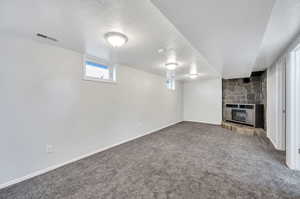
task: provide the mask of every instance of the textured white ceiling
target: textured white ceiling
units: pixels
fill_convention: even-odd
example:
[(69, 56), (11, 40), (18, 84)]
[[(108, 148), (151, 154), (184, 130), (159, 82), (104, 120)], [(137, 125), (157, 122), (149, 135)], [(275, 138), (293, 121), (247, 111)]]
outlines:
[(217, 70), (221, 72), (224, 78), (248, 77), (254, 67), (255, 60), (258, 54), (274, 3), (274, 0), (228, 0), (224, 1), (216, 0), (188, 0), (184, 1), (174, 0), (151, 0), (156, 6), (177, 28), (185, 37), (208, 61)]
[(273, 63), (284, 51), (292, 41), (300, 32), (300, 0), (277, 0), (275, 5), (273, 8), (272, 14), (263, 40), (259, 54), (257, 58), (255, 66), (255, 70), (262, 70), (271, 66)]
[[(166, 75), (164, 64), (174, 56), (181, 66), (176, 72), (178, 79), (185, 79), (184, 74), (188, 72), (191, 65), (196, 64), (199, 72), (211, 77), (220, 75), (210, 66), (205, 58), (198, 53), (190, 44), (165, 17), (160, 12), (149, 0), (132, 0), (128, 1), (120, 0), (28, 0), (24, 1), (14, 0), (0, 0), (0, 33), (12, 34), (37, 40), (35, 34), (39, 32), (58, 39), (58, 43), (48, 42), (48, 43), (77, 51), (81, 53), (86, 53), (118, 63), (123, 64), (154, 73), (162, 75)], [(118, 31), (127, 35), (129, 39), (128, 43), (120, 49), (112, 49), (107, 43), (103, 37), (105, 33), (110, 31)], [(164, 49), (164, 53), (157, 53), (160, 48)]]
[[(228, 78), (246, 77), (254, 70), (261, 70), (271, 65), (278, 56), (287, 46), (300, 30), (300, 13), (299, 0), (239, 0), (188, 0), (184, 1), (174, 0), (135, 0), (126, 1), (122, 0), (28, 0), (24, 1), (16, 0), (0, 0), (0, 34), (11, 34), (36, 40), (80, 52), (89, 54), (118, 63), (123, 64), (160, 75), (166, 75), (164, 64), (174, 56), (181, 66), (175, 71), (177, 79), (187, 79), (186, 75), (190, 70), (192, 66), (196, 66), (198, 72), (204, 74), (203, 78), (214, 76), (221, 76)], [(129, 38), (129, 42), (123, 47), (119, 49), (112, 49), (103, 38), (104, 34), (110, 31), (119, 31), (126, 34)], [(38, 39), (35, 34), (39, 32), (56, 38), (60, 41), (55, 43)], [(164, 53), (158, 53), (158, 49), (163, 49)]]

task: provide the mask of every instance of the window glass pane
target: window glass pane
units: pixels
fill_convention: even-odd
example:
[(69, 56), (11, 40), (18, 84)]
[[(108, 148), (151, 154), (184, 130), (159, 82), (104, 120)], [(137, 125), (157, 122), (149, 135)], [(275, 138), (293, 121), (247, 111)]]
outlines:
[(166, 81), (166, 85), (168, 89), (175, 90), (175, 80), (169, 79), (167, 80)]
[(110, 79), (110, 71), (108, 66), (102, 65), (94, 62), (88, 61), (86, 61), (85, 64), (86, 69), (85, 67), (86, 74), (85, 74), (86, 76), (96, 78), (103, 79), (107, 80)]

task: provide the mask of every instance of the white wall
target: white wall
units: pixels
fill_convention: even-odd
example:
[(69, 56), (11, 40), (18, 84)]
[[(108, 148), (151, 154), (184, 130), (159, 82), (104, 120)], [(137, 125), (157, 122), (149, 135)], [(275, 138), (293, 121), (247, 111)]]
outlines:
[(183, 102), (184, 102), (183, 109), (184, 110), (183, 119), (186, 121), (191, 121), (207, 123), (220, 125), (222, 120), (222, 82), (221, 78), (213, 78), (209, 79), (206, 79), (195, 81), (188, 82), (184, 83), (184, 87)]
[[(286, 72), (285, 76), (286, 84), (286, 94), (280, 95), (275, 96), (278, 97), (285, 97), (286, 105), (286, 147), (285, 145), (286, 153), (286, 164), (292, 169), (300, 170), (300, 155), (298, 151), (300, 148), (300, 138), (299, 134), (300, 128), (300, 88), (300, 67), (296, 63), (296, 59), (295, 48), (300, 46), (300, 34), (291, 43), (283, 53), (273, 65), (272, 68), (268, 69), (268, 74), (274, 67), (278, 67), (282, 61), (285, 60), (286, 64)], [(273, 128), (277, 128), (279, 124), (275, 123), (269, 124), (267, 130), (269, 131), (269, 126), (273, 124)], [(270, 89), (271, 95), (275, 92)], [(274, 132), (267, 132), (269, 134), (274, 134)], [(270, 99), (268, 95), (268, 106)], [(272, 87), (268, 81), (268, 86)], [(270, 100), (273, 101), (279, 101), (277, 100)]]
[[(123, 66), (117, 69), (117, 84), (102, 83), (82, 80), (82, 55), (76, 52), (20, 38), (6, 37), (1, 36), (0, 41), (1, 66), (0, 79), (0, 130), (1, 134), (0, 143), (0, 155), (1, 159), (0, 184), (19, 178), (32, 172), (65, 162), (91, 152), (143, 135), (147, 132), (182, 120), (181, 116), (182, 94), (181, 84), (177, 84), (176, 91), (168, 90), (165, 86), (165, 78)], [(55, 153), (50, 154), (46, 153), (46, 144), (53, 144)]]
[(276, 149), (279, 150), (285, 151), (285, 143), (286, 129), (285, 122), (286, 118), (285, 111), (285, 79), (286, 61), (284, 57), (275, 64), (267, 70), (267, 128), (267, 136), (271, 141)]
[(300, 152), (299, 154), (300, 146), (300, 88), (300, 44), (299, 47), (290, 53), (287, 57), (287, 76), (286, 78), (287, 82), (286, 87), (287, 93), (286, 97), (287, 113), (287, 124), (286, 133), (287, 131), (286, 138), (287, 142), (286, 155), (286, 162), (288, 166), (292, 169), (300, 170)]

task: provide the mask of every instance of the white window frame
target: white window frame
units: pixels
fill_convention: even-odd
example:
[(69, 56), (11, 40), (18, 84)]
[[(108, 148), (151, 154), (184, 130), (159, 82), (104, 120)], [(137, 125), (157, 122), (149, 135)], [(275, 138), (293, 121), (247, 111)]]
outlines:
[[(84, 55), (83, 60), (83, 64), (82, 79), (85, 80), (90, 81), (94, 81), (108, 83), (116, 83), (116, 67), (107, 61), (94, 56), (88, 55)], [(98, 64), (108, 66), (109, 68), (110, 75), (110, 79), (104, 79), (88, 76), (86, 74), (86, 62), (88, 61), (93, 62)]]

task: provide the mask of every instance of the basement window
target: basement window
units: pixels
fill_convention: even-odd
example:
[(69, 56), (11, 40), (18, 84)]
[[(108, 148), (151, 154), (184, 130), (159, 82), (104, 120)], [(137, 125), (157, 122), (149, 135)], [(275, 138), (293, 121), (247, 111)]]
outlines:
[(98, 58), (90, 56), (85, 56), (84, 61), (84, 68), (83, 73), (84, 71), (83, 79), (86, 80), (96, 81), (109, 82), (115, 82), (115, 68), (107, 62)]
[(168, 89), (173, 90), (175, 90), (175, 80), (173, 79), (167, 79), (166, 81), (166, 85)]

